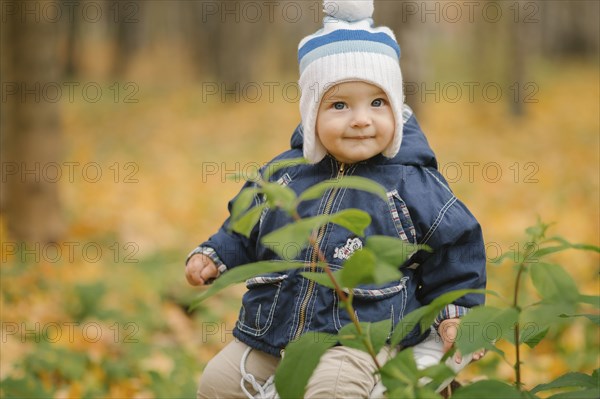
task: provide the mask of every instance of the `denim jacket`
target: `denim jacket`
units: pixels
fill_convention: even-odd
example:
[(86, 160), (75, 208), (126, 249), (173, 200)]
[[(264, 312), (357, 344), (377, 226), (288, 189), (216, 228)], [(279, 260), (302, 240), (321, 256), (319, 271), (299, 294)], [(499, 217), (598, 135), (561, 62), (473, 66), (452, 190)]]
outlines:
[[(279, 170), (271, 178), (299, 194), (316, 183), (343, 175), (368, 177), (386, 188), (387, 201), (367, 192), (349, 189), (331, 189), (321, 198), (301, 203), (297, 212), (303, 218), (350, 208), (362, 209), (371, 215), (372, 220), (363, 237), (358, 237), (345, 228), (335, 224), (325, 225), (317, 244), (333, 270), (341, 268), (344, 261), (371, 235), (389, 235), (411, 243), (426, 244), (433, 249), (433, 253), (418, 251), (400, 268), (403, 274), (401, 280), (378, 286), (360, 286), (354, 290), (354, 308), (360, 322), (373, 322), (391, 318), (393, 327), (406, 314), (449, 291), (466, 288), (485, 289), (486, 279), (484, 243), (480, 226), (472, 214), (453, 194), (444, 178), (438, 171), (436, 158), (410, 109), (405, 106), (404, 115), (403, 141), (399, 153), (391, 160), (380, 155), (356, 164), (343, 165), (330, 156), (313, 165), (300, 165)], [(307, 268), (261, 275), (246, 281), (247, 289), (233, 334), (237, 338), (252, 347), (277, 356), (288, 343), (309, 330), (334, 334), (351, 321), (334, 291), (304, 278), (299, 273), (309, 268), (316, 255), (314, 246), (296, 252), (295, 260), (306, 261)], [(222, 272), (241, 265), (262, 260), (277, 260), (279, 256), (261, 244), (260, 238), (292, 221), (287, 214), (277, 209), (266, 209), (248, 238), (229, 231), (227, 219), (220, 230), (189, 254), (204, 253), (212, 258)], [(482, 294), (468, 294), (443, 310), (435, 322), (463, 315), (472, 307), (484, 303)], [(302, 157), (302, 127), (298, 126), (291, 139), (291, 149), (276, 157), (273, 161)], [(406, 346), (416, 344), (425, 337), (416, 329), (401, 342)]]

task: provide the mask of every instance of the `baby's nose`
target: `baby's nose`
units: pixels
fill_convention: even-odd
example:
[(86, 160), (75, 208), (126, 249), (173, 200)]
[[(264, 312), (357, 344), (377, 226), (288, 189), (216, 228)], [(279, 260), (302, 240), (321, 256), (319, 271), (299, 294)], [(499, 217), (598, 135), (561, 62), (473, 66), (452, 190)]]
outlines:
[(352, 126), (357, 127), (362, 127), (370, 125), (371, 121), (371, 119), (370, 115), (368, 111), (363, 109), (356, 109), (353, 114)]

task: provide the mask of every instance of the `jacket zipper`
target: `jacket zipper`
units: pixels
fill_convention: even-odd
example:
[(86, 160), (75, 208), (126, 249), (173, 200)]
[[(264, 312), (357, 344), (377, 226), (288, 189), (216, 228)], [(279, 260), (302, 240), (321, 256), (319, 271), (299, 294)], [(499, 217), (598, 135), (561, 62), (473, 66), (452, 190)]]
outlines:
[[(310, 279), (306, 294), (303, 298), (300, 306), (299, 317), (299, 323), (293, 338), (294, 340), (299, 338), (305, 326), (306, 320), (306, 312), (310, 298), (314, 290), (316, 283)], [(319, 229), (313, 248), (311, 258), (311, 267), (310, 271), (313, 272), (316, 270), (316, 266), (318, 259), (318, 253), (327, 225), (323, 225)], [(330, 213), (332, 205), (339, 188), (333, 188), (330, 194), (323, 213), (324, 215), (328, 215)], [(345, 170), (345, 164), (341, 162), (337, 175), (337, 179), (343, 177)]]

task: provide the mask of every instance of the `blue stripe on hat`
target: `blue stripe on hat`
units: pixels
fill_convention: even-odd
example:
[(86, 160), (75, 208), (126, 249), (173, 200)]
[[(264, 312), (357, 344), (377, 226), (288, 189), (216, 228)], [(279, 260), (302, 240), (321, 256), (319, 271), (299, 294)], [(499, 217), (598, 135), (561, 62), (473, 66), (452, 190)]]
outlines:
[(300, 73), (302, 73), (307, 66), (314, 61), (319, 58), (335, 54), (356, 52), (375, 53), (386, 55), (396, 60), (397, 60), (397, 53), (389, 46), (383, 43), (363, 40), (346, 40), (342, 41), (332, 42), (316, 48), (312, 51), (308, 52), (300, 61)]
[(325, 35), (314, 37), (316, 38), (310, 40), (298, 50), (298, 61), (300, 62), (305, 55), (315, 49), (332, 42), (345, 41), (366, 41), (382, 43), (392, 48), (395, 52), (398, 58), (400, 57), (400, 48), (395, 40), (385, 33), (381, 32), (371, 32), (363, 30), (355, 30), (339, 29)]

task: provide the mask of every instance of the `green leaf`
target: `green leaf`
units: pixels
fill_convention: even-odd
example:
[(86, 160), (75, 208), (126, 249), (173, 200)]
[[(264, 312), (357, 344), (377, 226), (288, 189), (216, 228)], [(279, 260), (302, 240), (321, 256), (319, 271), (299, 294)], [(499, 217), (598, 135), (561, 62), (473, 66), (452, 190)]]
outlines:
[(331, 215), (330, 216), (330, 222), (337, 224), (349, 230), (353, 233), (359, 236), (364, 236), (364, 230), (370, 225), (371, 221), (371, 216), (366, 212), (361, 210), (350, 208), (352, 209), (346, 209)]
[(583, 303), (591, 305), (597, 308), (600, 308), (600, 296), (588, 295), (580, 295), (578, 302)]
[(383, 320), (378, 322), (368, 323), (368, 327), (366, 330), (366, 334), (369, 338), (373, 346), (375, 354), (379, 352), (384, 346), (387, 342), (389, 336), (390, 336), (392, 329), (391, 319)]
[[(336, 289), (334, 284), (326, 273), (320, 272), (302, 272), (301, 275), (306, 278), (315, 282), (323, 286), (333, 289)], [(337, 271), (332, 273), (338, 282), (340, 278), (339, 272), (341, 271)]]
[(452, 395), (452, 399), (479, 399), (483, 398), (490, 399), (523, 399), (522, 393), (515, 387), (496, 380), (482, 380), (469, 385), (463, 386), (457, 389)]
[(589, 244), (571, 244), (571, 247), (575, 249), (586, 250), (598, 253), (600, 253), (600, 247)]
[(557, 245), (559, 246), (555, 246), (540, 248), (536, 251), (530, 256), (529, 255), (529, 259), (537, 260), (554, 253), (560, 252), (570, 248), (570, 246), (564, 245)]
[(544, 263), (539, 262), (531, 265), (530, 273), (533, 284), (541, 297), (547, 302), (555, 303), (559, 302), (577, 303), (580, 296), (576, 283), (566, 271), (560, 265)]
[(402, 265), (412, 254), (419, 250), (423, 250), (431, 252), (431, 248), (425, 245), (417, 245), (408, 243), (398, 238), (386, 236), (369, 236), (366, 241), (365, 248), (369, 249), (376, 255), (378, 259), (388, 264), (398, 266)]
[(442, 398), (442, 396), (426, 386), (424, 387), (417, 386), (416, 388), (415, 386), (415, 398), (418, 399), (438, 399)]
[(345, 262), (341, 271), (341, 283), (344, 288), (354, 288), (360, 284), (370, 284), (375, 282), (374, 278), (375, 264), (375, 256), (371, 251), (360, 249), (353, 253), (351, 257)]
[(261, 240), (262, 243), (283, 258), (285, 255), (289, 246), (292, 245), (298, 253), (308, 245), (310, 236), (312, 231), (327, 223), (329, 219), (329, 215), (320, 215), (303, 219), (299, 221), (288, 224), (264, 236)]
[(400, 281), (403, 275), (398, 269), (390, 265), (380, 261), (376, 263), (374, 274), (373, 272), (374, 280), (375, 284), (383, 284), (394, 281)]
[(278, 272), (292, 269), (301, 268), (306, 266), (306, 262), (278, 261), (261, 261), (234, 268), (225, 272), (205, 291), (190, 305), (190, 311), (199, 306), (200, 303), (228, 286), (246, 281), (248, 279), (262, 274)]
[(262, 185), (262, 189), (266, 195), (267, 204), (271, 207), (277, 207), (289, 212), (295, 208), (295, 204), (296, 196), (295, 192), (289, 187), (283, 186), (277, 183), (266, 183)]
[(366, 345), (370, 345), (374, 353), (378, 353), (385, 344), (390, 333), (391, 329), (391, 321), (390, 319), (372, 323), (358, 323), (361, 327), (362, 335), (358, 333), (356, 326), (351, 322), (340, 329), (337, 336), (339, 341), (342, 345), (369, 353), (369, 347)]
[(570, 315), (566, 314), (560, 314), (559, 317), (564, 318), (583, 317), (587, 318), (588, 319), (597, 325), (600, 325), (600, 315), (594, 314), (574, 314)]
[(533, 348), (539, 344), (547, 334), (549, 330), (549, 326), (545, 328), (533, 333), (529, 333), (527, 329), (521, 329), (520, 332), (521, 337), (521, 341), (527, 345), (531, 348)]
[(247, 210), (252, 203), (259, 191), (256, 187), (251, 187), (242, 190), (233, 202), (231, 212), (231, 219), (232, 223), (236, 222), (243, 212)]
[(530, 328), (541, 330), (551, 326), (558, 326), (567, 323), (565, 319), (560, 317), (561, 314), (572, 314), (576, 313), (577, 306), (575, 304), (565, 303), (553, 303), (549, 304), (545, 303), (540, 303), (523, 309), (520, 316), (520, 322), (523, 329)]
[(266, 246), (283, 258), (287, 252), (289, 246), (293, 245), (298, 252), (308, 245), (310, 235), (313, 231), (330, 222), (338, 224), (350, 230), (358, 235), (364, 235), (364, 230), (370, 223), (371, 219), (367, 212), (354, 209), (347, 209), (331, 215), (319, 215), (303, 219), (286, 225), (264, 236), (261, 241)]
[(527, 228), (526, 227), (526, 232), (532, 239), (532, 240), (536, 242), (545, 237), (545, 236), (547, 229), (554, 223), (547, 224), (543, 223), (539, 217), (535, 225)]
[(323, 354), (337, 343), (337, 339), (334, 335), (317, 332), (308, 332), (300, 337), (298, 340), (292, 342), (286, 347), (284, 355), (275, 373), (275, 384), (278, 394), (283, 398), (304, 398), (305, 388), (314, 370), (317, 366)]
[(431, 380), (427, 384), (426, 386), (437, 390), (441, 384), (449, 380), (451, 381), (455, 375), (452, 369), (443, 363), (439, 363), (421, 370), (419, 370), (419, 377), (425, 377)]
[(593, 389), (577, 390), (568, 392), (564, 392), (550, 396), (548, 399), (581, 399), (600, 398), (600, 388), (591, 388)]
[(390, 345), (394, 346), (400, 343), (417, 325), (421, 325), (421, 331), (424, 331), (430, 327), (439, 313), (445, 306), (454, 302), (458, 299), (467, 294), (474, 293), (484, 293), (486, 290), (476, 289), (462, 289), (448, 292), (438, 297), (430, 304), (417, 309), (404, 316), (395, 328), (390, 341)]
[(506, 356), (505, 352), (496, 347), (494, 347), (488, 350), (491, 352), (493, 352), (497, 354), (502, 358), (505, 360), (506, 360)]
[(591, 321), (597, 325), (600, 325), (600, 315), (594, 314), (584, 314), (580, 316), (583, 316), (587, 318)]
[(413, 386), (408, 385), (404, 385), (390, 391), (389, 388), (385, 397), (389, 399), (416, 399), (417, 395)]
[(472, 353), (480, 348), (489, 349), (493, 348), (496, 341), (502, 338), (514, 343), (514, 331), (519, 315), (518, 311), (513, 308), (508, 308), (502, 309), (489, 306), (480, 306), (471, 309), (466, 315), (462, 317), (456, 342), (457, 349), (464, 353)]
[(393, 358), (383, 365), (380, 371), (382, 382), (387, 389), (388, 392), (394, 392), (397, 390), (408, 386), (414, 388), (418, 383), (418, 371), (412, 348), (408, 348), (401, 351)]
[(535, 393), (552, 389), (565, 388), (571, 387), (582, 388), (598, 388), (598, 381), (591, 376), (583, 373), (577, 372), (570, 372), (559, 377), (550, 383), (540, 384), (535, 387), (530, 392), (535, 394)]
[(436, 315), (441, 311), (443, 307), (449, 304), (453, 303), (460, 298), (468, 294), (483, 294), (488, 291), (481, 289), (461, 289), (448, 292), (440, 296), (433, 300), (431, 304), (437, 311)]
[(232, 230), (247, 237), (249, 237), (252, 230), (256, 224), (258, 222), (263, 211), (267, 205), (266, 203), (262, 203), (252, 208), (242, 216), (237, 219), (230, 224)]
[(293, 167), (298, 165), (307, 164), (308, 162), (304, 157), (298, 157), (300, 158), (295, 158), (283, 160), (275, 161), (270, 163), (266, 165), (262, 173), (263, 179), (266, 181), (268, 181), (272, 175), (281, 169), (286, 168)]
[(370, 179), (357, 176), (347, 176), (342, 178), (329, 180), (313, 185), (302, 193), (298, 198), (298, 202), (310, 200), (322, 197), (324, 193), (331, 189), (338, 188), (356, 189), (372, 193), (387, 201), (387, 196), (386, 191), (382, 186)]
[[(450, 368), (443, 364), (439, 364), (420, 370), (418, 370), (414, 357), (413, 349), (409, 348), (399, 352), (396, 356), (382, 366), (381, 373), (382, 382), (387, 389), (387, 393), (386, 397), (403, 399), (410, 398), (420, 399), (423, 398), (433, 398), (437, 399), (442, 397), (434, 391), (441, 383), (453, 377), (454, 373)], [(424, 386), (423, 377), (427, 378), (429, 382)]]
[(571, 243), (562, 237), (558, 236), (554, 236), (544, 241), (549, 242), (554, 241), (560, 243), (567, 247), (575, 249), (586, 250), (594, 252), (600, 253), (600, 247), (594, 245), (588, 244)]
[[(430, 316), (432, 312), (432, 308), (430, 304), (416, 309), (404, 316), (396, 326), (395, 325), (394, 331), (390, 340), (390, 345), (394, 346), (400, 343), (417, 325), (421, 324), (422, 326), (421, 331), (424, 331), (423, 326), (427, 321), (426, 316)], [(430, 323), (424, 328), (428, 328), (431, 325), (437, 314), (432, 317)], [(426, 320), (424, 323), (421, 321)]]
[(226, 180), (238, 183), (243, 181), (258, 182), (260, 181), (260, 177), (257, 172), (256, 168), (251, 168), (250, 171), (247, 171), (235, 173), (226, 173)]

